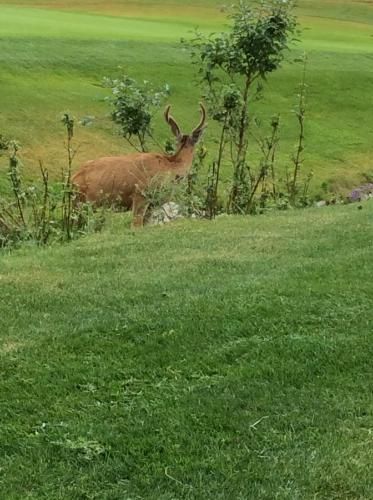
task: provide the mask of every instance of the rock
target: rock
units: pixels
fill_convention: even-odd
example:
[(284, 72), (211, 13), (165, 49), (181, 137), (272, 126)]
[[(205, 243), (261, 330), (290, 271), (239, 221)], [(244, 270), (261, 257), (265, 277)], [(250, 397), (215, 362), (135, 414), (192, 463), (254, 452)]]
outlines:
[(166, 203), (161, 207), (166, 215), (170, 220), (181, 217), (180, 210), (180, 206), (174, 202), (169, 202), (167, 203)]
[(150, 216), (147, 223), (150, 225), (160, 225), (168, 223), (176, 219), (182, 218), (181, 209), (177, 203), (173, 202), (169, 202), (162, 205), (161, 207), (154, 210), (153, 211)]
[(324, 200), (319, 200), (321, 201), (317, 201), (315, 204), (315, 206), (319, 208), (323, 207), (327, 205), (327, 202)]

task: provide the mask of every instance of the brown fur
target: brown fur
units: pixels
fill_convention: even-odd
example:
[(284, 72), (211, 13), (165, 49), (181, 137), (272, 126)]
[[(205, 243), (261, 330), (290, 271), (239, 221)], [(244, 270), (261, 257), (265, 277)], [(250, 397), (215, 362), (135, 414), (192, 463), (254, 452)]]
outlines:
[(134, 153), (123, 156), (105, 157), (85, 163), (72, 177), (72, 183), (79, 193), (81, 200), (99, 204), (106, 202), (118, 202), (123, 206), (133, 211), (133, 226), (143, 226), (144, 216), (148, 206), (144, 192), (154, 178), (170, 176), (174, 178), (185, 176), (192, 164), (194, 149), (203, 131), (205, 119), (205, 110), (201, 104), (202, 118), (197, 128), (188, 136), (182, 135), (176, 122), (169, 114), (170, 105), (166, 108), (165, 117), (171, 127), (172, 131), (179, 141), (179, 148), (175, 155), (167, 155), (159, 153)]

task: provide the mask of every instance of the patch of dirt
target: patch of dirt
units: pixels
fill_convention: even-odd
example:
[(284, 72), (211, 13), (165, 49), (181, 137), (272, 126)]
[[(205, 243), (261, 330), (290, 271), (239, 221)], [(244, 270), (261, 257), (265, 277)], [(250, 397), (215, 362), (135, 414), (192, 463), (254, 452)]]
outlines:
[(8, 340), (1, 344), (0, 345), (0, 355), (3, 354), (9, 354), (19, 350), (23, 345), (21, 342), (19, 342)]

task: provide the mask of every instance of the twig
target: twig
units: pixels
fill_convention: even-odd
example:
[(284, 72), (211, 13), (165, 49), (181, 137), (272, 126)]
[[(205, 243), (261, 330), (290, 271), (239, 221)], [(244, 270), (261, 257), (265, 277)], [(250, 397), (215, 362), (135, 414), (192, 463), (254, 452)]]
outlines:
[(250, 428), (254, 429), (255, 430), (256, 430), (256, 426), (265, 419), (269, 418), (269, 416), (264, 416), (262, 417), (252, 424), (251, 423)]

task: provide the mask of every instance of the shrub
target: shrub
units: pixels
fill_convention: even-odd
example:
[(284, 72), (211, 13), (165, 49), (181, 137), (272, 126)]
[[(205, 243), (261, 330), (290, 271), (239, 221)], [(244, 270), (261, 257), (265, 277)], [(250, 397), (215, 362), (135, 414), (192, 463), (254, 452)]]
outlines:
[(153, 135), (152, 120), (154, 113), (169, 94), (169, 86), (165, 85), (159, 90), (155, 90), (149, 81), (144, 81), (140, 83), (126, 75), (115, 79), (107, 78), (104, 79), (104, 86), (110, 88), (112, 95), (107, 98), (112, 107), (111, 116), (112, 120), (118, 125), (121, 134), (131, 146), (140, 151), (148, 151), (147, 143), (149, 139), (154, 139)]
[(67, 143), (68, 165), (61, 182), (51, 183), (49, 177), (48, 171), (40, 161), (40, 177), (38, 182), (25, 186), (22, 178), (21, 163), (18, 155), (19, 145), (13, 141), (7, 141), (7, 150), (9, 154), (9, 162), (8, 177), (13, 195), (11, 199), (0, 201), (0, 247), (14, 247), (26, 241), (33, 242), (39, 245), (45, 245), (54, 241), (68, 241), (88, 232), (100, 230), (104, 222), (104, 211), (96, 212), (89, 204), (78, 203), (71, 181), (71, 173), (72, 163), (75, 153), (72, 143), (74, 132), (74, 120), (66, 113), (62, 119), (67, 131)]

